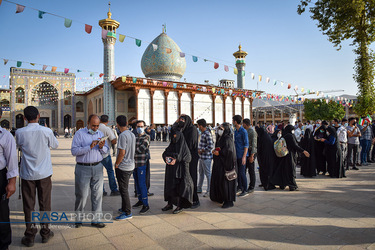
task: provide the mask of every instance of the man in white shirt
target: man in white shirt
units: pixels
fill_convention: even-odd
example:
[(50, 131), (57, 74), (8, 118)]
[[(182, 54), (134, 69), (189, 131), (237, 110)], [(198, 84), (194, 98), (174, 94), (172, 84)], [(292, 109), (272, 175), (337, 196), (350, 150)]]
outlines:
[[(37, 230), (34, 223), (30, 223), (32, 218), (31, 215), (35, 208), (36, 196), (36, 192), (38, 192), (38, 199), (40, 211), (51, 211), (51, 196), (52, 184), (51, 180), (52, 172), (52, 165), (50, 152), (50, 148), (55, 149), (58, 147), (58, 142), (51, 129), (39, 125), (38, 121), (40, 117), (38, 109), (33, 106), (29, 106), (24, 109), (24, 113), (25, 119), (29, 122), (27, 126), (16, 131), (16, 141), (18, 146), (22, 152), (22, 157), (20, 171), (20, 177), (22, 180), (22, 195), (26, 226), (26, 230), (22, 239), (22, 244), (28, 247), (34, 246), (34, 240)], [(42, 236), (42, 243), (46, 243), (54, 236), (53, 232), (49, 229), (48, 223), (41, 223), (40, 235)]]
[[(103, 154), (103, 159), (101, 163), (102, 163), (105, 168), (106, 168), (109, 181), (109, 185), (111, 190), (111, 196), (117, 196), (121, 194), (118, 190), (113, 168), (112, 159), (111, 160), (110, 150), (105, 154)], [(107, 125), (109, 121), (109, 117), (106, 115), (102, 115), (100, 118), (100, 122), (99, 129), (104, 135), (104, 137), (108, 137), (107, 142), (108, 146), (111, 147), (111, 143), (113, 145), (117, 143), (117, 139), (113, 132), (111, 128), (107, 126)], [(103, 184), (103, 196), (107, 195)]]
[(348, 140), (347, 139), (347, 125), (348, 127), (347, 121), (348, 121), (345, 117), (342, 121), (340, 126), (337, 131), (337, 136), (340, 144), (342, 155), (343, 162), (343, 166), (347, 167), (347, 150), (348, 152), (347, 144)]
[[(14, 138), (10, 132), (0, 127), (0, 200), (0, 223), (0, 233), (0, 249), (8, 249), (12, 239), (10, 221), (9, 198), (15, 193), (16, 189), (16, 178), (18, 174), (17, 154), (16, 145)], [(0, 106), (0, 119), (2, 115), (2, 110)]]
[(301, 130), (302, 126), (302, 124), (300, 121), (297, 125), (297, 129), (295, 129), (294, 135), (295, 135), (297, 142), (300, 143), (302, 136), (302, 128)]

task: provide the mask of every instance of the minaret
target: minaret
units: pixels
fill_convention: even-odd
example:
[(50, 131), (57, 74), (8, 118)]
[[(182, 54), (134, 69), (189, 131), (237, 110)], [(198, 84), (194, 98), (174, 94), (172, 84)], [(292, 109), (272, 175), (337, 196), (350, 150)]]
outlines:
[(237, 78), (237, 88), (242, 89), (244, 88), (245, 84), (245, 77), (243, 72), (246, 65), (245, 61), (245, 57), (246, 57), (248, 53), (244, 51), (241, 50), (243, 46), (239, 45), (239, 49), (237, 52), (233, 53), (233, 55), (236, 59), (236, 66), (238, 71)]
[(109, 4), (109, 10), (107, 14), (108, 18), (99, 21), (99, 26), (103, 29), (108, 31), (106, 38), (101, 37), (104, 45), (104, 67), (103, 74), (104, 72), (103, 91), (103, 102), (104, 106), (103, 113), (109, 116), (109, 125), (115, 125), (115, 92), (114, 87), (109, 83), (112, 81), (115, 74), (114, 47), (116, 40), (116, 29), (119, 27), (120, 23), (110, 18), (112, 14), (110, 11), (110, 2)]

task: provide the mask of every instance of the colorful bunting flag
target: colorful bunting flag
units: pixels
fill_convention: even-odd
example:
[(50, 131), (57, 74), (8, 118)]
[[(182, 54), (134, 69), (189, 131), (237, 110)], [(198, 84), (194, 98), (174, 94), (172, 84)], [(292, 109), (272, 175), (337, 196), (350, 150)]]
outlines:
[(35, 63), (30, 63), (30, 65), (35, 66)]
[(91, 78), (94, 74), (94, 72), (91, 72), (90, 75)]
[(226, 65), (224, 65), (224, 69), (227, 73), (229, 71), (229, 67)]
[(67, 68), (66, 69), (65, 67), (64, 72), (66, 75), (69, 71), (69, 69)]
[(51, 70), (53, 72), (55, 72), (57, 69), (57, 67), (53, 66)]
[(185, 57), (185, 53), (181, 52), (180, 53), (180, 57), (183, 57), (181, 58)]
[(108, 30), (102, 29), (102, 39), (106, 39), (108, 32)]
[(21, 61), (17, 61), (17, 67), (21, 67), (22, 63)]
[(42, 70), (45, 71), (47, 67), (47, 65), (43, 65), (43, 66)]
[(193, 62), (197, 62), (198, 60), (199, 59), (195, 56), (192, 56), (192, 58)]
[(280, 84), (282, 87), (284, 83), (283, 82), (282, 80)]
[(38, 14), (38, 18), (41, 19), (43, 18), (43, 15), (47, 12), (41, 11), (39, 10)]
[(214, 69), (218, 69), (219, 68), (219, 64), (215, 62), (214, 65)]
[(251, 73), (251, 77), (254, 81), (255, 75), (254, 73)]
[(304, 88), (302, 86), (301, 90), (302, 94), (304, 92)]
[(262, 75), (260, 75), (258, 77), (260, 83), (262, 80)]
[(66, 28), (70, 28), (72, 24), (72, 20), (67, 18), (65, 18), (64, 25)]
[(100, 78), (105, 75), (102, 73), (100, 73), (99, 76)]
[(122, 82), (125, 83), (126, 81), (126, 76), (122, 76)]
[(238, 69), (236, 68), (234, 68), (234, 74), (238, 75), (236, 74), (238, 74)]
[(142, 46), (141, 45), (141, 40), (137, 39), (136, 38), (135, 42), (138, 47)]
[(9, 60), (7, 59), (3, 59), (4, 61), (4, 65), (6, 65), (7, 64)]
[(24, 11), (25, 7), (26, 6), (24, 6), (17, 4), (16, 5), (16, 13), (22, 13)]
[(291, 88), (291, 84), (288, 84), (287, 88), (290, 89)]
[(177, 83), (173, 83), (173, 88), (177, 88)]
[(274, 80), (274, 85), (278, 84), (277, 83), (277, 80)]
[(143, 84), (146, 85), (147, 83), (147, 79), (143, 79)]
[(165, 87), (167, 86), (167, 82), (164, 82), (162, 83), (164, 88)]
[(266, 79), (266, 83), (269, 83), (270, 79), (268, 76)]
[(124, 40), (126, 36), (121, 34), (119, 34), (119, 40), (120, 42), (124, 42)]
[(82, 72), (82, 71), (78, 69), (77, 72)]
[(137, 82), (137, 78), (135, 77), (133, 77), (132, 80), (134, 84)]
[(215, 93), (216, 88), (212, 88), (212, 93)]
[(92, 30), (92, 26), (87, 24), (85, 24), (85, 32), (89, 34), (91, 34)]

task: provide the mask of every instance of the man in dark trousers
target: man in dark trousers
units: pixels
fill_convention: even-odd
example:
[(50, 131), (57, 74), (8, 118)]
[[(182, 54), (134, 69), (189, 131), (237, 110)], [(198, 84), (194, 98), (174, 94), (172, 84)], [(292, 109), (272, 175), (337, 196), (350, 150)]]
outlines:
[(255, 166), (255, 162), (257, 151), (257, 134), (255, 130), (251, 128), (250, 124), (251, 124), (249, 119), (244, 119), (243, 122), (243, 126), (247, 132), (248, 133), (249, 147), (249, 156), (246, 162), (246, 167), (248, 171), (250, 179), (249, 188), (248, 186), (247, 192), (250, 193), (254, 192), (255, 182), (256, 184)]
[[(0, 196), (0, 223), (0, 244), (0, 250), (7, 249), (11, 243), (11, 228), (10, 223), (9, 199), (16, 190), (16, 178), (18, 175), (18, 169), (17, 158), (16, 143), (11, 133), (5, 129), (0, 127)], [(0, 106), (0, 119), (2, 115), (2, 110)]]

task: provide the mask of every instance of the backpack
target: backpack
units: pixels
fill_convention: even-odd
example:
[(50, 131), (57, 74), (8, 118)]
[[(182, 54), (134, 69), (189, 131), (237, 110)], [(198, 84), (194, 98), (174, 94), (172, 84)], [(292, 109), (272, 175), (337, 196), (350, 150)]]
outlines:
[(289, 152), (287, 148), (287, 145), (285, 139), (281, 137), (282, 138), (280, 138), (274, 142), (274, 150), (278, 158), (279, 157), (285, 157)]

